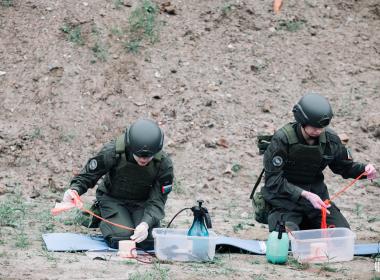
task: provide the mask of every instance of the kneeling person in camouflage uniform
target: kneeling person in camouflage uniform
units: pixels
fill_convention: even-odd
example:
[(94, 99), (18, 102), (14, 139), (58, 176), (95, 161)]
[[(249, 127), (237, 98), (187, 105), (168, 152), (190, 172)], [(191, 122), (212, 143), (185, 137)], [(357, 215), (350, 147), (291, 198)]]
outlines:
[(277, 221), (283, 219), (289, 228), (295, 230), (321, 228), (321, 208), (327, 208), (327, 224), (332, 226), (349, 228), (349, 224), (333, 202), (331, 206), (324, 203), (329, 197), (328, 189), (324, 182), (323, 170), (328, 166), (335, 173), (340, 175), (344, 178), (355, 178), (366, 170), (368, 180), (376, 177), (376, 171), (373, 165), (354, 162), (348, 149), (344, 146), (336, 133), (328, 127), (333, 116), (332, 108), (326, 98), (316, 94), (308, 94), (301, 98), (299, 102), (294, 106), (293, 111), (296, 122), (287, 124), (275, 133), (264, 155), (265, 185), (261, 191), (265, 200), (271, 207), (268, 219), (269, 230), (274, 231)]
[(103, 177), (96, 192), (96, 196), (102, 217), (114, 223), (120, 224), (136, 229), (132, 232), (101, 221), (100, 229), (109, 246), (114, 248), (118, 248), (118, 241), (129, 239), (135, 240), (141, 248), (151, 248), (153, 244), (151, 233), (152, 229), (159, 226), (160, 220), (164, 218), (164, 209), (168, 194), (172, 190), (173, 174), (173, 167), (172, 162), (168, 155), (162, 151), (164, 136), (163, 132), (155, 122), (145, 119), (141, 119), (132, 124), (123, 135), (105, 145), (95, 157), (90, 158), (80, 174), (74, 177), (70, 184), (70, 189), (65, 192), (63, 201), (70, 201), (74, 198), (70, 195), (74, 191), (81, 195), (95, 186), (99, 179)]

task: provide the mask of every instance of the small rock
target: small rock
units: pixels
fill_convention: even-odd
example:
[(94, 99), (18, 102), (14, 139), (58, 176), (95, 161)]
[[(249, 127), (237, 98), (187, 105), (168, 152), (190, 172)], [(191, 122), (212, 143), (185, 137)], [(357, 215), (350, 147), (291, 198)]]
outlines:
[(240, 216), (242, 217), (240, 218), (248, 218), (249, 214), (247, 212), (243, 212)]
[(205, 104), (206, 107), (211, 107), (214, 102), (212, 101), (214, 100), (207, 100)]
[(38, 190), (37, 191), (33, 185), (33, 189), (31, 195), (29, 197), (33, 199), (34, 199), (40, 196), (40, 192)]
[(346, 133), (342, 133), (338, 135), (344, 145), (346, 145), (348, 143), (349, 139), (348, 135)]
[(133, 101), (133, 105), (134, 103), (135, 105), (141, 107), (139, 106), (144, 106), (146, 103), (143, 101)]
[(132, 7), (132, 1), (130, 0), (124, 0), (123, 5), (127, 7)]
[(230, 147), (228, 145), (228, 144), (227, 140), (223, 138), (219, 138), (221, 139), (217, 140), (216, 145), (226, 148)]
[(2, 71), (0, 71), (0, 76), (2, 76), (6, 74), (6, 72)]
[(211, 148), (216, 149), (217, 147), (216, 143), (212, 142), (205, 142), (205, 147), (207, 148)]
[(211, 176), (207, 178), (208, 181), (212, 181), (216, 178), (212, 176)]
[(54, 180), (52, 179), (54, 178), (49, 177), (48, 180), (48, 187), (50, 191), (54, 193), (57, 192), (58, 189)]
[(89, 5), (87, 2), (83, 2), (83, 4), (85, 7)]
[(208, 86), (208, 90), (213, 91), (218, 91), (219, 87), (217, 85), (213, 84), (209, 84)]
[(174, 15), (178, 14), (176, 12), (175, 6), (171, 5), (171, 3), (169, 2), (165, 2), (167, 3), (163, 3), (161, 7), (162, 11), (170, 15)]
[(4, 185), (0, 185), (0, 195), (2, 195), (8, 192), (7, 191), (7, 190), (5, 186)]
[(380, 140), (380, 128), (376, 128), (374, 132), (373, 131), (373, 135), (375, 138), (379, 138)]
[(193, 116), (189, 115), (191, 114), (186, 114), (183, 118), (184, 121), (187, 122), (191, 122), (193, 120)]
[(265, 100), (265, 101), (261, 109), (263, 111), (261, 112), (267, 113), (271, 112), (271, 109), (272, 105), (270, 100)]
[(232, 175), (233, 173), (231, 169), (232, 166), (226, 166), (228, 167), (224, 170), (223, 174)]

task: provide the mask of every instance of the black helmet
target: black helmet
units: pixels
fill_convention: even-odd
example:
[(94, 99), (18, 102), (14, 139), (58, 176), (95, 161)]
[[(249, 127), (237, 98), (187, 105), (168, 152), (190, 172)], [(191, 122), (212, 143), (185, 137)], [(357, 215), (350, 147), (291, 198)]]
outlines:
[(303, 126), (308, 125), (319, 128), (322, 128), (328, 126), (333, 116), (333, 112), (328, 100), (324, 97), (314, 93), (310, 93), (302, 97), (297, 104), (293, 107), (293, 111), (295, 120)]
[(153, 121), (146, 119), (140, 119), (133, 123), (126, 132), (126, 143), (127, 147), (131, 152), (137, 156), (142, 157), (150, 157), (157, 153), (161, 150), (163, 146), (164, 136), (163, 132), (157, 124)]

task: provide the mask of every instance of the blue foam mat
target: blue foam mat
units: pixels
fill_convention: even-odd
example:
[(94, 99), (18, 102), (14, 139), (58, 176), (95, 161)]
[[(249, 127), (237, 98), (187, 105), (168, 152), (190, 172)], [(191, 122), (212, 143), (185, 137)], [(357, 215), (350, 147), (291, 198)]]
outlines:
[[(109, 248), (102, 236), (98, 235), (94, 236), (74, 233), (48, 233), (42, 235), (48, 251), (100, 251), (115, 251), (115, 249)], [(218, 236), (216, 241), (216, 245), (225, 245), (234, 247), (255, 254), (264, 255), (266, 251), (265, 241), (253, 240), (246, 240), (232, 237)], [(380, 251), (380, 242), (378, 243), (355, 244), (354, 251), (354, 255), (369, 255), (378, 254)]]

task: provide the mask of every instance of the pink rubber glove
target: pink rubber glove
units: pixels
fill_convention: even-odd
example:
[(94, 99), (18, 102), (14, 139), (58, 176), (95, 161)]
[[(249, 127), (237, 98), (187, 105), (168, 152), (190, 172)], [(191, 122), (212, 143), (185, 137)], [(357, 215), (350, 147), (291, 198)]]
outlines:
[(367, 164), (365, 168), (365, 172), (367, 173), (367, 179), (372, 180), (377, 178), (377, 172), (375, 168), (372, 164)]
[(145, 222), (141, 222), (136, 228), (133, 235), (129, 238), (131, 239), (138, 243), (139, 243), (143, 241), (147, 238), (148, 234), (149, 225)]
[(79, 195), (78, 194), (76, 190), (67, 189), (69, 190), (66, 190), (63, 196), (62, 202), (73, 203), (74, 203), (73, 199), (75, 198), (75, 195)]
[[(310, 202), (316, 210), (317, 209), (328, 208), (332, 205), (328, 204), (325, 204), (318, 195), (311, 192), (306, 191), (302, 191), (301, 196), (302, 196), (308, 200), (310, 201)], [(330, 214), (330, 213), (327, 209), (327, 213)]]

